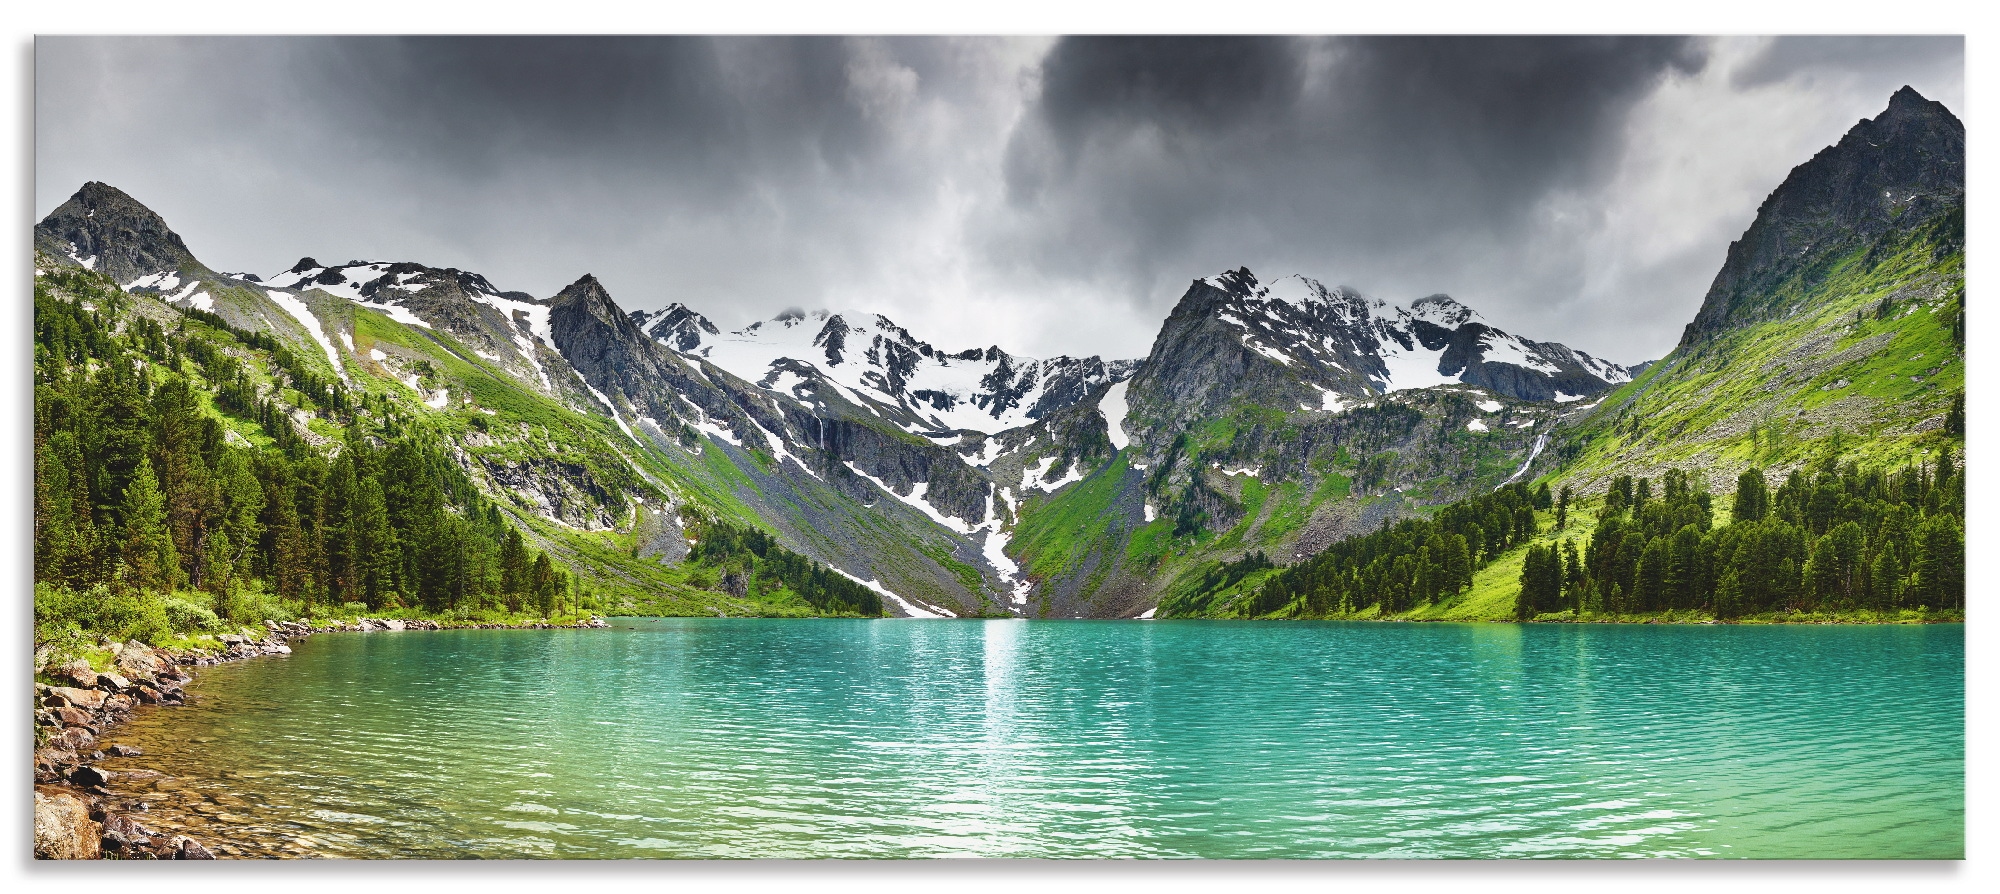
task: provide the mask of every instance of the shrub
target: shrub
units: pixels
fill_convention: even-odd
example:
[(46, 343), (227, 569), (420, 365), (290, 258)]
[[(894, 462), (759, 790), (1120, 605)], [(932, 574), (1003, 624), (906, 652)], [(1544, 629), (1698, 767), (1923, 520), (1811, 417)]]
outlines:
[(165, 597), (161, 600), (167, 621), (173, 630), (179, 632), (208, 632), (220, 629), (222, 623), (213, 610), (190, 599), (176, 595)]
[(162, 598), (144, 593), (115, 591), (101, 583), (81, 592), (62, 585), (38, 582), (35, 589), (35, 622), (37, 643), (65, 637), (69, 629), (102, 635), (115, 640), (134, 639), (157, 645), (172, 637), (172, 627)]

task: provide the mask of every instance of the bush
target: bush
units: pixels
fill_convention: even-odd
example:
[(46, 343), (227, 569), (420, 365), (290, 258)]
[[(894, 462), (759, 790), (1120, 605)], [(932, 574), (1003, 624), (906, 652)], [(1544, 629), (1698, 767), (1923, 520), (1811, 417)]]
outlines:
[(216, 596), (216, 614), (228, 621), (238, 623), (253, 623), (268, 620), (290, 621), (296, 616), (274, 596), (265, 591), (260, 581), (253, 580), (248, 583), (234, 582), (222, 593)]
[(62, 585), (38, 582), (35, 588), (35, 622), (37, 643), (63, 637), (69, 628), (118, 640), (135, 639), (155, 646), (169, 639), (173, 632), (163, 597), (140, 593), (114, 591), (101, 583), (81, 592)]
[(222, 628), (222, 622), (209, 607), (180, 596), (168, 596), (161, 599), (167, 621), (173, 630), (181, 633), (214, 631)]

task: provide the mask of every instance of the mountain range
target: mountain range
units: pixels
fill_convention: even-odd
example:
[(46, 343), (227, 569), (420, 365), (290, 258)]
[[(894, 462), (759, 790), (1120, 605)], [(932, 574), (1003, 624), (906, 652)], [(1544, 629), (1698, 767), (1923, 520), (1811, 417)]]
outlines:
[[(588, 273), (548, 298), (500, 289), (478, 273), (407, 262), (300, 260), (279, 274), (219, 273), (204, 265), (161, 217), (111, 185), (90, 182), (35, 227), (37, 268), (78, 267), (103, 275), (164, 325), (197, 311), (285, 345), (323, 376), (432, 428), (469, 478), (538, 542), (638, 606), (718, 611), (728, 585), (676, 570), (696, 547), (688, 532), (709, 518), (750, 527), (880, 593), (891, 614), (918, 616), (1149, 617), (1191, 574), (1256, 553), (1284, 564), (1386, 523), (1517, 480), (1563, 480), (1591, 488), (1618, 470), (1680, 468), (1717, 483), (1750, 465), (1800, 465), (1829, 438), (1850, 437), (1885, 455), (1940, 423), (1962, 380), (1963, 232), (1963, 126), (1947, 109), (1904, 88), (1885, 110), (1791, 173), (1736, 244), (1677, 349), (1657, 363), (1623, 366), (1572, 347), (1505, 332), (1445, 294), (1396, 305), (1298, 274), (1263, 280), (1244, 268), (1192, 280), (1142, 358), (1024, 358), (996, 346), (941, 349), (875, 312), (792, 310), (728, 333), (688, 306), (627, 311)], [(342, 448), (334, 427), (301, 414), (279, 421), (330, 454)], [(281, 398), (299, 383), (267, 370), (259, 393)], [(265, 423), (218, 415), (236, 436), (254, 442)]]

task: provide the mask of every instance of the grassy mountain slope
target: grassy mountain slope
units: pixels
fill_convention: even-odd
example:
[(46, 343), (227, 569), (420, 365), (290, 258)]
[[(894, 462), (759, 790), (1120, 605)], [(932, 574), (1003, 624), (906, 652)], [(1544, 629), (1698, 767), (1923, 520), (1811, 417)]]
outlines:
[(1830, 454), (1876, 466), (1898, 465), (1939, 446), (1939, 436), (1964, 388), (1964, 258), (1962, 209), (1950, 209), (1913, 230), (1891, 232), (1868, 246), (1851, 249), (1776, 283), (1771, 299), (1784, 309), (1776, 318), (1746, 323), (1692, 345), (1684, 345), (1612, 394), (1558, 442), (1552, 457), (1562, 468), (1545, 476), (1586, 492), (1598, 491), (1615, 474), (1653, 475), (1672, 467), (1702, 476), (1714, 490), (1726, 488), (1744, 468), (1756, 466), (1783, 472)]

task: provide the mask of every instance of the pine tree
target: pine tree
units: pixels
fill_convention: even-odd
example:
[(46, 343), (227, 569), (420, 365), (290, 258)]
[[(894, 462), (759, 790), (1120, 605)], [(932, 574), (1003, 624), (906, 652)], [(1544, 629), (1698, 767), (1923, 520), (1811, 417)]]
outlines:
[(1740, 474), (1732, 508), (1732, 522), (1755, 522), (1765, 518), (1769, 510), (1769, 492), (1762, 470), (1753, 468)]

